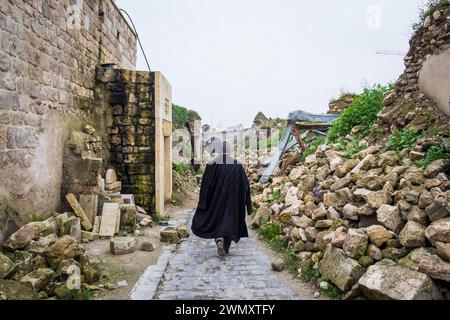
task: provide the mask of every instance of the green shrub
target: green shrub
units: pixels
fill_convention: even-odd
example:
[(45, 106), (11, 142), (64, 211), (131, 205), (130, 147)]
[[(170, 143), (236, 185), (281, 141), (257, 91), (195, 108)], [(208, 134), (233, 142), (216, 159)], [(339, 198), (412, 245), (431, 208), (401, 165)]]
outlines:
[(409, 128), (407, 128), (401, 131), (396, 131), (392, 133), (386, 146), (392, 150), (400, 151), (404, 149), (406, 149), (413, 148), (416, 144), (418, 139), (420, 139), (422, 135), (414, 130)]
[(383, 98), (385, 93), (394, 87), (391, 85), (384, 86), (380, 85), (376, 85), (372, 87), (365, 87), (363, 93), (355, 97), (355, 99), (339, 118), (339, 119), (334, 122), (328, 133), (328, 138), (331, 143), (335, 142), (340, 137), (348, 135), (355, 126), (361, 126), (363, 135), (369, 130), (375, 122), (377, 118), (377, 115), (383, 107)]
[(434, 146), (429, 149), (428, 150), (424, 159), (421, 160), (416, 163), (415, 164), (416, 167), (424, 168), (435, 161), (443, 159), (449, 159), (450, 157), (450, 153), (448, 153), (443, 145), (438, 145), (440, 146)]
[(273, 192), (272, 195), (271, 202), (273, 203), (279, 200), (281, 196), (281, 190), (277, 190)]
[(173, 104), (172, 107), (172, 117), (173, 127), (175, 131), (175, 129), (184, 127), (186, 123), (191, 122), (195, 120), (201, 120), (201, 118), (197, 112), (175, 104)]
[(450, 0), (428, 0), (423, 6), (420, 10), (419, 15), (418, 21), (417, 22), (413, 24), (413, 28), (415, 31), (419, 29), (423, 24), (425, 20), (426, 17), (431, 14), (437, 9), (442, 6), (445, 6), (450, 4)]
[(258, 231), (259, 235), (263, 237), (265, 240), (270, 241), (273, 239), (277, 238), (280, 235), (281, 231), (281, 226), (278, 224), (272, 223), (268, 222), (270, 223), (265, 224), (258, 229)]
[(303, 153), (302, 156), (302, 161), (303, 161), (309, 156), (314, 154), (321, 145), (325, 144), (325, 138), (317, 138), (313, 143), (312, 142)]
[(168, 215), (161, 215), (161, 214), (157, 212), (152, 215), (152, 220), (156, 223), (162, 222), (166, 222), (170, 220), (170, 216)]

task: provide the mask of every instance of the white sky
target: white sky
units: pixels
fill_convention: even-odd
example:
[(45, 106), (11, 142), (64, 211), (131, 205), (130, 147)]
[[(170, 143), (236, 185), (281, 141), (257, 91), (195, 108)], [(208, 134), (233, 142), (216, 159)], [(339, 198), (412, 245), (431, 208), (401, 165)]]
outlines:
[[(417, 20), (418, 10), (423, 0), (324, 0), (320, 1), (300, 0), (116, 0), (117, 5), (126, 10), (133, 18), (153, 71), (161, 71), (172, 84), (174, 103), (191, 108), (199, 112), (204, 122), (218, 126), (231, 126), (240, 123), (249, 126), (258, 111), (262, 111), (269, 117), (286, 117), (290, 111), (299, 109), (316, 113), (325, 113), (328, 109), (328, 101), (343, 91), (360, 91), (363, 83), (385, 83), (396, 80), (404, 68), (402, 56), (376, 55), (376, 50), (391, 50), (407, 52), (412, 31), (411, 25)], [(146, 70), (145, 62), (140, 53), (138, 60), (138, 69)]]

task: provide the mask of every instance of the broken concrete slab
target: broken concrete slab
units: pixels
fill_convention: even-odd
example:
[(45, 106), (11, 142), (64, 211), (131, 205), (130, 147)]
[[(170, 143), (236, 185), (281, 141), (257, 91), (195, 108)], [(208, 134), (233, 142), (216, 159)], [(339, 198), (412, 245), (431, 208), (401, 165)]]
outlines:
[(129, 254), (135, 251), (136, 240), (134, 238), (128, 237), (119, 237), (117, 238), (112, 238), (110, 241), (110, 250), (112, 254), (117, 255)]
[(80, 205), (83, 209), (88, 218), (92, 225), (94, 222), (94, 220), (97, 215), (98, 209), (98, 195), (80, 195), (79, 201)]
[(84, 229), (88, 231), (92, 230), (92, 224), (83, 209), (80, 205), (74, 194), (69, 194), (65, 196), (67, 200), (74, 211), (75, 215), (76, 215), (81, 219), (81, 223)]
[(120, 211), (119, 204), (115, 203), (104, 203), (103, 208), (101, 222), (100, 226), (99, 235), (103, 237), (111, 237), (115, 235), (118, 231), (118, 225), (120, 228)]

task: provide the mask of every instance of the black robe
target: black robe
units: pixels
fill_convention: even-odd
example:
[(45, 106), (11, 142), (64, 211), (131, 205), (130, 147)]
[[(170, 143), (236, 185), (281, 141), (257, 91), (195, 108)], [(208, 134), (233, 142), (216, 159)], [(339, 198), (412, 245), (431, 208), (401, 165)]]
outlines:
[[(242, 164), (229, 157), (223, 158), (221, 156), (213, 162), (207, 165), (202, 179), (199, 202), (192, 224), (192, 231), (196, 236), (207, 239), (214, 239), (220, 237), (227, 237), (236, 242), (244, 237), (248, 237), (248, 232), (245, 219), (246, 208), (249, 215), (252, 213), (252, 207), (249, 182)], [(217, 160), (221, 160), (219, 164)]]

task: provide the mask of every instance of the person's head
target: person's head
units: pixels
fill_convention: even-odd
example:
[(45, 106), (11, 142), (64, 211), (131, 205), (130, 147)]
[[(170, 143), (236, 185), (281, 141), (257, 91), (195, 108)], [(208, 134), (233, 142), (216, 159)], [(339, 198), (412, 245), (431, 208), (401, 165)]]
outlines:
[(220, 155), (226, 155), (230, 153), (232, 151), (228, 142), (224, 142), (218, 139), (215, 139), (208, 147), (209, 152), (212, 156), (213, 154)]

